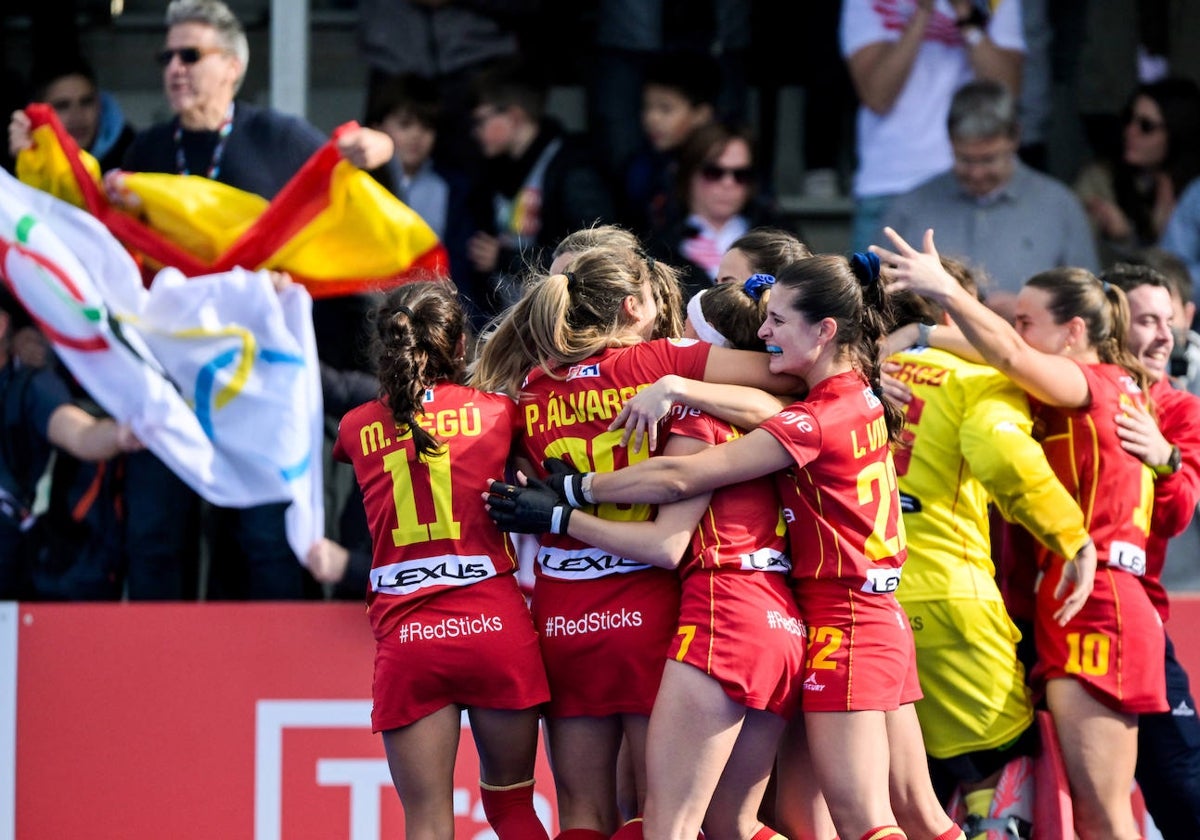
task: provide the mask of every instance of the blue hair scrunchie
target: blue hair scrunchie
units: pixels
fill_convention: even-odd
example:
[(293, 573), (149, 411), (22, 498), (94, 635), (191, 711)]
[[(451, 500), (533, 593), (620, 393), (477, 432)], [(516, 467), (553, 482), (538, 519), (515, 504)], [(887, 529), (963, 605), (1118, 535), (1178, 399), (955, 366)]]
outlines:
[(743, 291), (755, 301), (760, 300), (763, 292), (775, 284), (776, 278), (769, 274), (755, 273), (746, 280), (743, 285)]
[(856, 252), (851, 257), (849, 261), (852, 269), (860, 284), (873, 283), (877, 282), (879, 278), (881, 265), (878, 256), (870, 252)]

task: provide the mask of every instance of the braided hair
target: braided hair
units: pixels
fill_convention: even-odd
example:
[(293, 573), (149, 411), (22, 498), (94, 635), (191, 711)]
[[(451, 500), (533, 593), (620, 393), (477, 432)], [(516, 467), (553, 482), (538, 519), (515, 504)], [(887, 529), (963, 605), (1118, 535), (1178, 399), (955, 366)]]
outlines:
[(407, 283), (390, 291), (374, 311), (372, 353), (380, 383), (380, 396), (388, 406), (398, 426), (411, 431), (416, 449), (420, 455), (431, 456), (441, 450), (441, 443), (415, 420), (417, 416), (424, 413), (425, 392), (431, 386), (441, 381), (462, 382), (465, 370), (463, 351), (466, 333), (466, 317), (452, 284), (447, 281), (420, 281)]

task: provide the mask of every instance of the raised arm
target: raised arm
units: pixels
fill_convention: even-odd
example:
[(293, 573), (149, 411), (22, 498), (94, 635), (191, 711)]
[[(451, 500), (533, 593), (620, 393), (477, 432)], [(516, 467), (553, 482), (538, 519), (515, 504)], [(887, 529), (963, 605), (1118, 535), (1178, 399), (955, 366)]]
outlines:
[(1068, 357), (1042, 352), (1029, 345), (1004, 318), (991, 310), (961, 287), (942, 267), (934, 244), (932, 228), (926, 231), (922, 251), (918, 251), (888, 227), (884, 232), (893, 244), (894, 252), (876, 245), (870, 248), (891, 271), (894, 289), (909, 290), (934, 300), (951, 316), (969, 342), (980, 352), (986, 361), (1008, 376), (1029, 394), (1046, 404), (1065, 407), (1083, 407), (1090, 401), (1090, 393), (1083, 371)]
[(110, 418), (96, 418), (74, 404), (65, 404), (58, 407), (50, 416), (47, 428), (47, 438), (52, 444), (85, 461), (99, 461), (111, 458), (120, 453), (140, 450), (144, 447), (127, 425), (119, 424)]
[(899, 40), (873, 42), (855, 51), (847, 58), (847, 66), (853, 84), (861, 102), (872, 111), (882, 115), (891, 110), (908, 79), (933, 13), (934, 0), (918, 0), (912, 16), (907, 22)]
[[(1019, 95), (1022, 78), (1023, 53), (1019, 50), (1009, 49), (999, 46), (992, 38), (987, 26), (979, 28), (982, 38), (967, 40), (968, 58), (976, 78), (994, 80), (1002, 83), (1011, 91), (1014, 97)], [(972, 11), (972, 0), (952, 0), (957, 20), (967, 19)], [(1005, 0), (1005, 2), (1019, 4), (1020, 0)]]

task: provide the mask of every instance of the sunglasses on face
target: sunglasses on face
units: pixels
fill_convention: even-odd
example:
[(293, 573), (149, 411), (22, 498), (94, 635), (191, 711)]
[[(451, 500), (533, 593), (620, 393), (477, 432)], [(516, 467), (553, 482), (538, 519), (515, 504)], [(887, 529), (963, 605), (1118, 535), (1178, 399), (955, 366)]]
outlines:
[(224, 52), (221, 47), (198, 47), (166, 48), (156, 54), (155, 59), (160, 66), (167, 67), (176, 55), (184, 65), (193, 65), (197, 63), (203, 58), (209, 55)]
[(1131, 115), (1126, 122), (1135, 126), (1138, 131), (1143, 134), (1151, 134), (1163, 128), (1163, 123), (1155, 121), (1145, 116), (1141, 116)]
[(750, 167), (728, 168), (713, 164), (704, 164), (699, 171), (700, 176), (706, 181), (714, 183), (719, 182), (727, 176), (732, 177), (735, 182), (740, 185), (746, 185), (750, 183), (753, 177), (753, 169)]

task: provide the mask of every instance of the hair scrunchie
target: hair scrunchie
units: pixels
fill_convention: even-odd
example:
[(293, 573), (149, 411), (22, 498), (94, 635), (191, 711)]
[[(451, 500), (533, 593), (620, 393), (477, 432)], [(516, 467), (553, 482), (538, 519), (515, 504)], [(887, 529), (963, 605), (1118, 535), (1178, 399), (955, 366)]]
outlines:
[(396, 306), (396, 312), (404, 314), (409, 320), (415, 320), (415, 314), (412, 309), (404, 304)]
[(856, 252), (849, 259), (851, 268), (861, 285), (872, 284), (878, 281), (880, 274), (880, 260), (873, 252)]
[(760, 300), (764, 291), (768, 289), (775, 284), (776, 278), (769, 274), (759, 273), (755, 273), (746, 280), (743, 285), (743, 291), (755, 301)]

